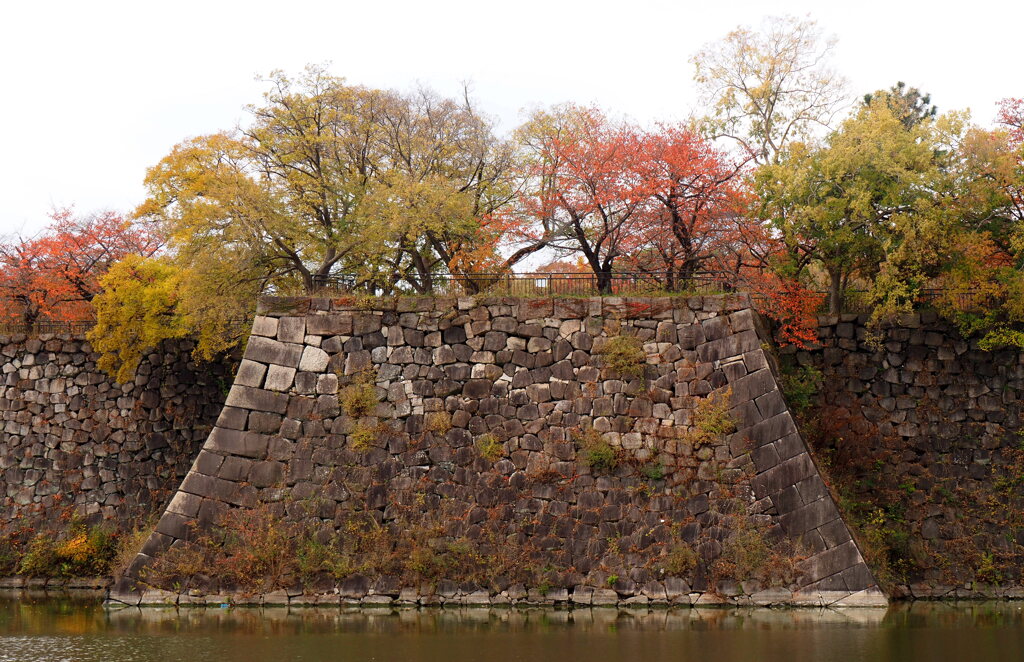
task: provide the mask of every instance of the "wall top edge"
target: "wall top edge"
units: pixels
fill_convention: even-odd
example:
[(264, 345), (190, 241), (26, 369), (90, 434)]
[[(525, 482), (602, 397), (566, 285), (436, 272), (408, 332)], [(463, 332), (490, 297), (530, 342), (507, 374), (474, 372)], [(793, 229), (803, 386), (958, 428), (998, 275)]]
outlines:
[(748, 293), (728, 294), (688, 296), (624, 297), (522, 297), (481, 295), (471, 296), (436, 296), (362, 297), (353, 295), (332, 297), (292, 297), (260, 296), (257, 305), (257, 315), (272, 317), (299, 316), (337, 312), (402, 313), (469, 311), (480, 307), (505, 306), (521, 317), (537, 318), (550, 317), (560, 318), (599, 317), (639, 318), (656, 319), (662, 316), (671, 316), (673, 310), (683, 309), (706, 312), (732, 312), (752, 307)]

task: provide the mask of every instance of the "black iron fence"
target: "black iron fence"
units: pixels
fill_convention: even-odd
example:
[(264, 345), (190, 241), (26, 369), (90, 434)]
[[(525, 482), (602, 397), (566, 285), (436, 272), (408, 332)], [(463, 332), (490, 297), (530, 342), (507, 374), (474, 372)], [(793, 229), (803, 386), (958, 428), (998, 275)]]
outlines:
[[(30, 336), (49, 335), (68, 336), (76, 338), (81, 338), (96, 325), (96, 320), (74, 321), (57, 321), (47, 320), (30, 323), (0, 323), (0, 335), (25, 335)], [(238, 334), (247, 333), (252, 323), (252, 319), (233, 319), (226, 323), (227, 330), (231, 333)]]
[(47, 334), (58, 335), (81, 336), (93, 328), (96, 323), (93, 319), (85, 321), (38, 321), (30, 323), (0, 323), (0, 335), (14, 335), (21, 334), (33, 336)]
[(431, 274), (424, 276), (406, 276), (392, 284), (382, 285), (379, 280), (361, 278), (352, 274), (341, 274), (314, 278), (315, 288), (374, 295), (453, 295), (494, 294), (513, 296), (593, 295), (597, 294), (634, 295), (670, 292), (675, 293), (683, 292), (702, 293), (731, 291), (735, 289), (731, 284), (736, 279), (727, 272), (702, 271), (683, 274), (676, 272), (622, 272), (595, 274), (591, 272), (555, 273), (537, 272), (515, 273), (495, 273)]

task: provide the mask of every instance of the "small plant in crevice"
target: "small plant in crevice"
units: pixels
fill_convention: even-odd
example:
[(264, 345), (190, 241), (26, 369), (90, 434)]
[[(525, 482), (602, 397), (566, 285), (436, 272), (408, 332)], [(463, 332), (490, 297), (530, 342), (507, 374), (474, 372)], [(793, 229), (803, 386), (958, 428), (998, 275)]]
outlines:
[(729, 412), (730, 400), (733, 391), (729, 388), (716, 393), (714, 392), (698, 402), (691, 419), (691, 428), (687, 435), (687, 440), (696, 448), (710, 444), (736, 431), (736, 426)]
[(504, 454), (504, 448), (502, 443), (494, 434), (486, 433), (476, 438), (475, 446), (480, 457), (490, 462), (494, 462), (501, 458)]
[(611, 471), (619, 466), (621, 459), (621, 451), (613, 447), (605, 440), (602, 434), (592, 427), (574, 429), (572, 435), (577, 451), (577, 457), (585, 464), (594, 470)]
[(798, 565), (805, 557), (800, 546), (785, 538), (772, 540), (768, 537), (766, 527), (752, 522), (744, 514), (730, 516), (732, 523), (732, 535), (722, 542), (722, 553), (713, 565), (712, 571), (719, 578), (727, 577), (740, 581), (755, 579), (767, 586), (787, 586), (795, 582), (799, 574)]
[(339, 391), (339, 403), (344, 411), (349, 417), (358, 418), (371, 414), (379, 401), (375, 385), (377, 374), (375, 370), (369, 369), (357, 373), (350, 384)]
[(444, 436), (453, 428), (451, 415), (446, 411), (438, 411), (426, 415), (424, 419), (424, 431), (440, 436)]
[(655, 481), (662, 480), (665, 476), (666, 470), (664, 464), (660, 462), (651, 461), (646, 463), (640, 467), (640, 472), (648, 481)]
[(801, 415), (814, 405), (814, 399), (822, 385), (822, 374), (820, 370), (810, 365), (801, 366), (789, 364), (782, 367), (781, 384), (782, 390), (786, 397), (787, 402), (796, 415)]
[(682, 577), (688, 577), (696, 567), (697, 563), (697, 556), (696, 552), (690, 544), (680, 541), (667, 550), (666, 554), (661, 561), (661, 567), (667, 576)]
[(1003, 578), (1002, 574), (995, 560), (995, 555), (991, 552), (980, 552), (978, 562), (975, 568), (975, 576), (977, 580), (989, 584), (998, 584), (1002, 582)]
[(639, 378), (643, 377), (647, 358), (641, 340), (634, 336), (620, 334), (609, 337), (598, 353), (603, 357), (604, 365), (622, 377), (630, 377)]
[(349, 444), (351, 449), (360, 452), (365, 452), (376, 445), (376, 442), (390, 430), (385, 423), (370, 423), (360, 420), (349, 434)]

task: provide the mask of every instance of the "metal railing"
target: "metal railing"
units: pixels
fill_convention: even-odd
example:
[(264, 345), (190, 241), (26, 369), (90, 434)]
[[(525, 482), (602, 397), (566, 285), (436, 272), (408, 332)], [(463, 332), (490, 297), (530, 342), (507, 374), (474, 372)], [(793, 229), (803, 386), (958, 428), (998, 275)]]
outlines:
[(598, 294), (631, 295), (671, 292), (703, 293), (735, 290), (733, 275), (726, 272), (700, 271), (681, 275), (677, 272), (618, 272), (597, 274), (590, 272), (556, 273), (538, 272), (516, 273), (468, 273), (458, 274), (442, 273), (423, 276), (406, 276), (394, 283), (384, 285), (373, 279), (362, 279), (353, 274), (341, 274), (313, 278), (316, 289), (330, 289), (348, 293), (422, 295), (496, 294), (510, 296), (594, 295)]
[(20, 334), (32, 336), (43, 335), (57, 335), (80, 336), (92, 329), (96, 324), (95, 320), (75, 321), (60, 321), (47, 320), (28, 323), (0, 323), (0, 335), (16, 335)]
[[(947, 306), (950, 302), (954, 309), (965, 312), (979, 309), (985, 304), (980, 300), (981, 292), (973, 289), (954, 291), (951, 302), (949, 298), (950, 290), (943, 288), (922, 288), (918, 292), (915, 302), (915, 307), (931, 308), (941, 299), (947, 299)], [(871, 298), (871, 291), (860, 289), (847, 289), (842, 294), (842, 303), (841, 308), (843, 313), (869, 314), (875, 309), (875, 303)], [(821, 306), (821, 313), (826, 312), (828, 307), (828, 291), (818, 291), (824, 297)]]
[[(86, 333), (94, 328), (96, 324), (96, 320), (74, 321), (62, 321), (46, 320), (29, 323), (0, 323), (0, 335), (23, 335), (32, 336), (47, 335), (68, 336), (76, 338), (84, 337)], [(229, 320), (226, 324), (228, 330), (234, 333), (247, 333), (252, 323), (252, 319), (240, 319)]]

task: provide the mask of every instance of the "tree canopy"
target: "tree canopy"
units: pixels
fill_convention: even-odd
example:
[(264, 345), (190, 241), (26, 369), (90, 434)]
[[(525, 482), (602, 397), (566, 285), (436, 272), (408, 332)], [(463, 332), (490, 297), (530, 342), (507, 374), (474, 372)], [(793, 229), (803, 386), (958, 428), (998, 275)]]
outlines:
[(930, 95), (903, 82), (854, 99), (829, 63), (834, 44), (811, 19), (771, 18), (758, 29), (742, 27), (703, 47), (691, 60), (703, 104), (691, 121), (645, 125), (598, 108), (569, 103), (534, 109), (516, 129), (501, 133), (467, 93), (451, 98), (421, 87), (406, 91), (354, 85), (313, 64), (297, 75), (274, 71), (264, 81), (268, 90), (240, 126), (182, 140), (145, 174), (145, 198), (129, 219), (110, 212), (86, 218), (59, 211), (49, 234), (0, 244), (0, 307), (7, 319), (30, 323), (50, 319), (99, 319), (92, 337), (107, 368), (127, 378), (143, 352), (165, 338), (193, 334), (199, 357), (210, 357), (240, 341), (258, 293), (314, 293), (340, 275), (350, 288), (370, 294), (433, 293), (442, 274), (457, 274), (472, 293), (519, 267), (590, 274), (601, 292), (614, 292), (616, 275), (640, 272), (671, 291), (685, 291), (702, 278), (725, 290), (750, 290), (793, 342), (813, 342), (814, 316), (824, 298), (831, 313), (870, 307), (877, 321), (927, 302), (988, 346), (1024, 343), (1024, 100), (1008, 97), (999, 106), (994, 127), (977, 126), (965, 112), (939, 112)]

